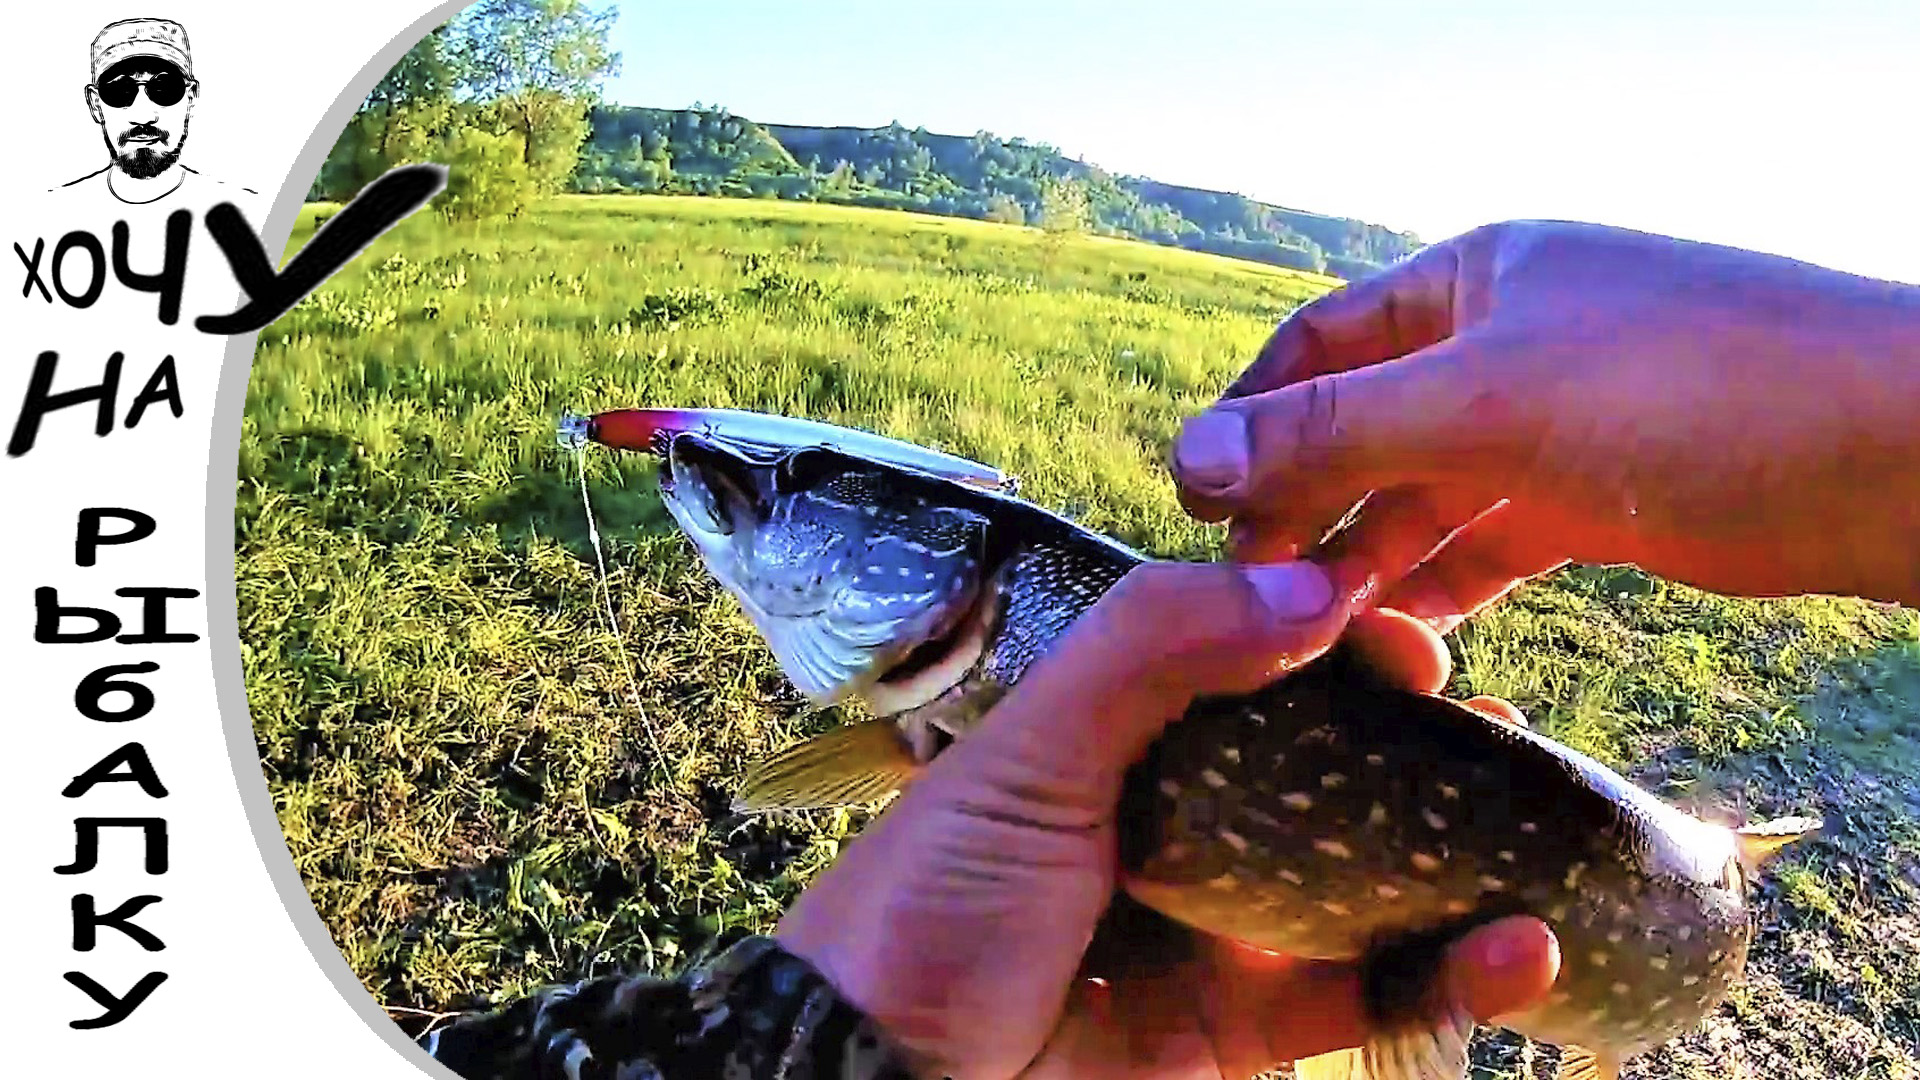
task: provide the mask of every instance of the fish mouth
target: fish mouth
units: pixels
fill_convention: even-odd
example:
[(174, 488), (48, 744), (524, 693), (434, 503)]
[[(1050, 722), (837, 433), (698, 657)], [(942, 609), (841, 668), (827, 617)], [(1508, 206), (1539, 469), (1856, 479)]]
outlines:
[(969, 627), (982, 604), (986, 590), (978, 583), (971, 584), (958, 602), (949, 605), (947, 611), (928, 637), (913, 647), (898, 661), (881, 671), (875, 681), (877, 685), (902, 686), (942, 664), (961, 648)]
[(997, 576), (990, 568), (971, 583), (959, 601), (951, 605), (933, 632), (878, 675), (862, 693), (869, 707), (882, 716), (900, 716), (934, 702), (962, 683), (986, 655), (999, 611)]
[(731, 536), (739, 525), (751, 526), (751, 521), (739, 520), (742, 514), (750, 514), (758, 505), (750, 462), (694, 434), (663, 435), (656, 437), (659, 490), (682, 524), (712, 535)]

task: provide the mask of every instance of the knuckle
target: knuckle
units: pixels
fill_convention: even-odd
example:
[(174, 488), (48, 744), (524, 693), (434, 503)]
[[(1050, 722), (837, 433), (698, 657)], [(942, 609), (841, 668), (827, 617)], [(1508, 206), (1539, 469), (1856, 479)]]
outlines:
[(1278, 432), (1291, 447), (1289, 471), (1310, 475), (1331, 468), (1340, 433), (1338, 403), (1340, 379), (1337, 375), (1321, 375), (1301, 385), (1300, 392), (1292, 397), (1289, 420), (1291, 429)]
[(1189, 664), (1197, 656), (1212, 653), (1229, 644), (1261, 636), (1267, 622), (1262, 604), (1245, 578), (1228, 564), (1163, 562), (1147, 564), (1128, 574), (1109, 594), (1114, 602), (1109, 614), (1139, 641), (1138, 653), (1151, 667), (1160, 668)]

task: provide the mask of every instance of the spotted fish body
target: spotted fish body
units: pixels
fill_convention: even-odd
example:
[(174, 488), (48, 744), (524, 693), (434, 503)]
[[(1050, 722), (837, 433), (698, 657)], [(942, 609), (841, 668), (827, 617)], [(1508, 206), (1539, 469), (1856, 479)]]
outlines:
[[(1554, 929), (1562, 949), (1561, 975), (1544, 1005), (1501, 1022), (1521, 1034), (1567, 1048), (1570, 1075), (1610, 1078), (1622, 1061), (1698, 1026), (1742, 971), (1752, 933), (1747, 893), (1765, 855), (1818, 825), (1798, 818), (1736, 830), (1703, 822), (1659, 800), (1595, 761), (1521, 726), (1382, 683), (1342, 647), (1253, 695), (1198, 700), (1130, 772), (1121, 809), (1121, 853), (1133, 898), (1185, 925), (1293, 956), (1361, 960), (1380, 1037), (1361, 1050), (1298, 1064), (1302, 1077), (1463, 1078), (1472, 1019), (1435, 994), (1443, 949), (1473, 927), (1510, 914), (1533, 914)], [(663, 434), (657, 441), (666, 504), (717, 580), (734, 593), (798, 686), (818, 701), (861, 697), (880, 717), (781, 752), (745, 778), (741, 805), (748, 810), (833, 805), (878, 797), (905, 785), (921, 765), (973, 726), (1105, 591), (1145, 558), (1024, 500), (822, 448), (756, 456), (696, 434)]]
[(1743, 967), (1751, 933), (1738, 837), (1669, 807), (1592, 761), (1537, 734), (1436, 699), (1381, 687), (1347, 657), (1337, 654), (1251, 699), (1201, 702), (1153, 748), (1139, 775), (1154, 777), (1151, 792), (1137, 787), (1123, 817), (1149, 823), (1139, 849), (1135, 897), (1182, 922), (1290, 955), (1329, 959), (1373, 955), (1373, 1005), (1387, 1017), (1415, 1022), (1440, 947), (1479, 923), (1511, 914), (1534, 914), (1555, 930), (1562, 950), (1561, 975), (1545, 1004), (1505, 1025), (1542, 1042), (1588, 1047), (1620, 1061), (1684, 1033), (1714, 1008)]

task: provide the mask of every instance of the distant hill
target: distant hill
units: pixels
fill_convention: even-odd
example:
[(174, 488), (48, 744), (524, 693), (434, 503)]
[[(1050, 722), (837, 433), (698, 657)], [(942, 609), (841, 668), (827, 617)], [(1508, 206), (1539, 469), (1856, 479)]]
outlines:
[(1355, 220), (1280, 207), (1229, 193), (1166, 184), (1145, 178), (1114, 175), (1044, 144), (979, 132), (971, 136), (942, 135), (892, 124), (884, 128), (814, 127), (757, 123), (718, 107), (697, 104), (686, 110), (604, 105), (590, 112), (590, 135), (571, 183), (575, 191), (698, 194), (806, 200), (892, 208), (1034, 225), (1088, 228), (1093, 231), (1350, 278), (1363, 275), (1422, 246), (1414, 235)]

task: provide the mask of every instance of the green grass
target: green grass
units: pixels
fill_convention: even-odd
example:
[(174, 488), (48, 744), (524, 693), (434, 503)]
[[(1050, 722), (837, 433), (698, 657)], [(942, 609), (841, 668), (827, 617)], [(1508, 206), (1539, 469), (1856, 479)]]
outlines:
[[(1213, 558), (1221, 537), (1180, 513), (1161, 462), (1179, 421), (1214, 399), (1286, 313), (1331, 280), (1165, 248), (887, 212), (761, 201), (582, 197), (557, 200), (515, 222), (453, 228), (426, 214), (403, 224), (262, 336), (251, 378), (240, 452), (236, 553), (243, 654), (261, 758), (290, 849), (321, 915), (367, 989), (404, 1023), (616, 966), (669, 970), (742, 933), (763, 931), (864, 819), (855, 811), (739, 822), (725, 815), (730, 781), (749, 760), (836, 721), (809, 715), (732, 603), (698, 570), (657, 504), (645, 459), (586, 454), (586, 481), (605, 540), (620, 635), (609, 632), (572, 456), (553, 444), (559, 413), (649, 405), (744, 407), (854, 423), (984, 460), (1022, 475), (1025, 494), (1159, 556)], [(1920, 691), (1884, 658), (1915, 637), (1913, 613), (1839, 600), (1736, 602), (1611, 568), (1575, 571), (1529, 588), (1458, 635), (1458, 691), (1509, 696), (1546, 731), (1641, 774), (1669, 798), (1744, 800), (1749, 813), (1833, 810), (1859, 791), (1815, 782), (1843, 764), (1903, 792), (1920, 758), (1895, 724), (1859, 724), (1871, 709), (1911, 719)], [(1854, 843), (1894, 867), (1915, 865), (1914, 808), (1891, 795), (1871, 831), (1806, 846), (1769, 896), (1769, 915), (1839, 948), (1920, 912), (1892, 868), (1879, 891), (1851, 888)], [(1774, 980), (1813, 1017), (1850, 1016), (1911, 1065), (1920, 1046), (1911, 1000), (1920, 949), (1839, 969), (1848, 995), (1821, 997), (1810, 974)], [(1806, 762), (1799, 784), (1754, 785), (1756, 762)], [(293, 237), (303, 243), (320, 208), (308, 208)], [(1482, 1075), (1505, 1075), (1490, 1042)]]

